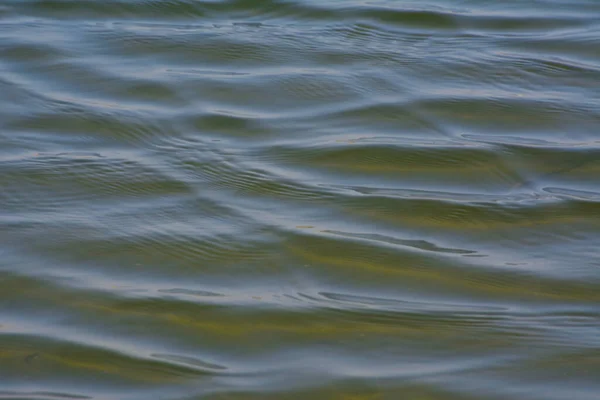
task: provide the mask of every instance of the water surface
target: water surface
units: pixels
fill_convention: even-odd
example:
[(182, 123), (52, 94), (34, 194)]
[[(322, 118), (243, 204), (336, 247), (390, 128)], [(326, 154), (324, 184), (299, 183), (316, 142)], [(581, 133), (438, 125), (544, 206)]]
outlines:
[(165, 399), (258, 399), (597, 400), (600, 387), (600, 4), (597, 0), (430, 0), (426, 1), (256, 0), (3, 0), (0, 7), (0, 399)]

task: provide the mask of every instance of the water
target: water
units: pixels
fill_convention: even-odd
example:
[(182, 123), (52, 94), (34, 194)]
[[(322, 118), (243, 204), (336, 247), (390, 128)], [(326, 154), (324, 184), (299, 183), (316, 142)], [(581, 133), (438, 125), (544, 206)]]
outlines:
[(255, 0), (2, 0), (0, 12), (0, 399), (227, 399), (254, 399), (597, 400), (600, 392), (600, 4), (598, 0), (514, 0), (498, 2), (478, 0), (379, 1)]

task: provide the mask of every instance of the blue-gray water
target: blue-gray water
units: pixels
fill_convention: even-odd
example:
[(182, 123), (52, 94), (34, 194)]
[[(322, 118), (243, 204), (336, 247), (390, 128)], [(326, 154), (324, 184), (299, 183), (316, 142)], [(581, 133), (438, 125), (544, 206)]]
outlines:
[(428, 0), (424, 1), (262, 0), (0, 0), (0, 399), (229, 400), (257, 399), (450, 400), (599, 400), (600, 388), (600, 0)]

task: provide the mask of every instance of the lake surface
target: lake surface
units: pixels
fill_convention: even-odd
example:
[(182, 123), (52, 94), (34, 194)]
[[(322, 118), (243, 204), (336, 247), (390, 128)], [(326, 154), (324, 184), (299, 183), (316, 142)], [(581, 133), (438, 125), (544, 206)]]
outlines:
[(229, 400), (263, 399), (442, 400), (597, 400), (600, 392), (600, 0), (429, 0), (425, 1), (285, 0), (4, 0), (0, 2), (0, 399)]

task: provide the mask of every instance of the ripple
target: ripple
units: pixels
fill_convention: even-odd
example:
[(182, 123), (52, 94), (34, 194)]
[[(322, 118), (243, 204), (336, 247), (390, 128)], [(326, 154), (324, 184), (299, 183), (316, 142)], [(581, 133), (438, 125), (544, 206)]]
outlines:
[(152, 357), (159, 359), (177, 363), (194, 367), (204, 370), (226, 370), (227, 368), (219, 365), (210, 363), (191, 357), (166, 354), (153, 354)]
[(326, 230), (322, 232), (345, 237), (373, 241), (395, 245), (410, 247), (426, 251), (454, 254), (476, 254), (476, 252), (462, 249), (457, 249), (440, 247), (425, 240), (417, 240), (397, 239), (378, 234), (361, 234)]
[(58, 399), (92, 399), (92, 397), (81, 395), (65, 393), (55, 392), (45, 392), (41, 391), (35, 392), (28, 392), (4, 391), (0, 391), (0, 398), (15, 399), (39, 399), (43, 400)]

